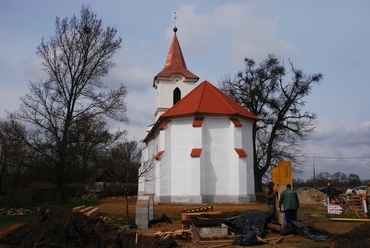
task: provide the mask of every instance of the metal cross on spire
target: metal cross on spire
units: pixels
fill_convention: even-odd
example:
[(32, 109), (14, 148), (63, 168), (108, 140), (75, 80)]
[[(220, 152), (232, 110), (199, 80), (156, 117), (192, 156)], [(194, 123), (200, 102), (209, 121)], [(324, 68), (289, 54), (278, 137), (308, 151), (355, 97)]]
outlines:
[(174, 12), (174, 25), (176, 28), (176, 21), (177, 17), (176, 12)]

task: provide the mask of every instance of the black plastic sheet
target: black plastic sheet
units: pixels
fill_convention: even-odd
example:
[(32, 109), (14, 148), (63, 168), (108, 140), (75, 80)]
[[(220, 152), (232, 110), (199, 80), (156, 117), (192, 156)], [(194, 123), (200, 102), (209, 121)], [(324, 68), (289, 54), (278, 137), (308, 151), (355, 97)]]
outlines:
[[(295, 233), (306, 238), (321, 242), (321, 241), (325, 241), (326, 239), (330, 237), (331, 233), (325, 230), (321, 229), (316, 229), (312, 227), (305, 225), (302, 223), (298, 221), (291, 221), (291, 222), (287, 227), (293, 228)], [(283, 235), (287, 235), (289, 234), (285, 234)], [(284, 228), (280, 229), (283, 230), (283, 229)]]
[(256, 210), (250, 210), (240, 213), (237, 218), (232, 222), (226, 221), (225, 223), (228, 227), (230, 231), (240, 236), (237, 240), (239, 244), (245, 246), (254, 245), (259, 243), (257, 237), (261, 237), (261, 238), (265, 237), (265, 233), (266, 229), (265, 230), (266, 223), (276, 222), (276, 219), (268, 212)]
[[(227, 221), (223, 222), (228, 226), (228, 230), (239, 236), (237, 239), (238, 244), (242, 246), (250, 246), (255, 245), (260, 243), (256, 237), (264, 238), (266, 235), (266, 228), (269, 223), (275, 224), (279, 224), (273, 214), (264, 211), (254, 210), (248, 210), (240, 214), (232, 221)], [(305, 225), (298, 221), (293, 221), (285, 226), (281, 226), (280, 234), (284, 236), (292, 234), (297, 234), (306, 238), (315, 240), (316, 241), (325, 241), (331, 235), (328, 231), (320, 229), (315, 229), (309, 226)]]

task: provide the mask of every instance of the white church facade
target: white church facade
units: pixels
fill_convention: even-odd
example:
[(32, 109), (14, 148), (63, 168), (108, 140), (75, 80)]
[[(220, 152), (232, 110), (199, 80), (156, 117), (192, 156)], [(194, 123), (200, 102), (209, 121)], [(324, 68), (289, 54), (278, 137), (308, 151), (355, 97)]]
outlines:
[(254, 123), (259, 118), (240, 105), (209, 82), (205, 81), (196, 86), (199, 78), (187, 69), (176, 33), (177, 29), (175, 26), (173, 38), (164, 69), (154, 77), (153, 86), (156, 90), (156, 100), (155, 123), (149, 129), (144, 141), (146, 145), (142, 152), (142, 162), (141, 171), (147, 170), (146, 174), (139, 179), (138, 195), (152, 195), (156, 203), (214, 203), (218, 202), (247, 203), (255, 200), (253, 160), (253, 149), (252, 128)]

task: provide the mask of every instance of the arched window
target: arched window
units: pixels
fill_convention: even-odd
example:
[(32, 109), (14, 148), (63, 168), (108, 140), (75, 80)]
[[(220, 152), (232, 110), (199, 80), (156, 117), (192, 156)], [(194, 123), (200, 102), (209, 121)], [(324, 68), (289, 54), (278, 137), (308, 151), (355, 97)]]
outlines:
[(181, 92), (179, 88), (177, 87), (176, 87), (173, 92), (173, 105), (175, 105), (181, 98)]

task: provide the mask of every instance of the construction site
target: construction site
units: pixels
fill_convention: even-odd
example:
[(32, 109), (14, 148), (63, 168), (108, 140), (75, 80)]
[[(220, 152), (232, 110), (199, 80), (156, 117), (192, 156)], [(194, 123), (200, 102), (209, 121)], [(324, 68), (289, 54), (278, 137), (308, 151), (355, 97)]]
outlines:
[[(139, 228), (133, 223), (125, 223), (122, 218), (111, 216), (120, 216), (124, 215), (123, 198), (112, 197), (104, 199), (96, 206), (81, 206), (68, 210), (41, 213), (39, 217), (23, 225), (15, 226), (0, 230), (0, 241), (1, 247), (214, 247), (240, 247), (244, 246), (265, 247), (370, 247), (370, 223), (361, 207), (361, 195), (340, 195), (338, 204), (332, 205), (325, 204), (326, 194), (314, 189), (298, 192), (300, 206), (298, 213), (298, 221), (303, 225), (302, 231), (289, 234), (281, 234), (282, 227), (277, 223), (271, 223), (266, 216), (268, 208), (264, 201), (263, 196), (258, 197), (256, 203), (244, 204), (218, 204), (206, 205), (166, 204), (156, 204), (152, 207), (154, 211), (153, 219), (149, 221), (147, 228)], [(130, 215), (134, 215), (137, 207), (137, 197), (130, 197), (129, 210)], [(253, 233), (252, 239), (248, 239), (248, 233)]]
[[(38, 216), (27, 223), (17, 224), (0, 229), (0, 247), (155, 247), (239, 247), (243, 246), (264, 247), (370, 247), (370, 220), (368, 216), (366, 191), (356, 192), (350, 190), (343, 194), (338, 194), (334, 202), (328, 202), (327, 195), (314, 188), (307, 188), (303, 190), (296, 190), (299, 201), (298, 220), (293, 222), (288, 229), (283, 220), (283, 213), (279, 213), (277, 219), (269, 213), (264, 194), (258, 194), (255, 202), (246, 204), (228, 203), (196, 204), (154, 203), (151, 196), (135, 196), (129, 198), (128, 207), (128, 212), (134, 219), (123, 218), (125, 213), (123, 197), (108, 197), (101, 199), (94, 205), (82, 205), (68, 209), (52, 211), (48, 208), (41, 209), (37, 207)], [(282, 162), (271, 171), (272, 179), (276, 184), (275, 189), (281, 193), (287, 183), (292, 183), (291, 162)], [(31, 209), (22, 208), (2, 211), (2, 215), (8, 215), (14, 218), (32, 213)]]

